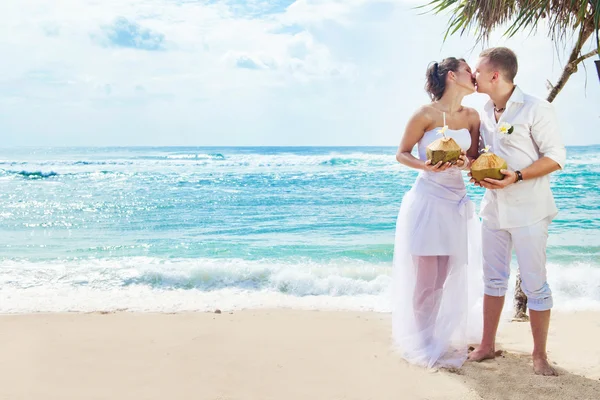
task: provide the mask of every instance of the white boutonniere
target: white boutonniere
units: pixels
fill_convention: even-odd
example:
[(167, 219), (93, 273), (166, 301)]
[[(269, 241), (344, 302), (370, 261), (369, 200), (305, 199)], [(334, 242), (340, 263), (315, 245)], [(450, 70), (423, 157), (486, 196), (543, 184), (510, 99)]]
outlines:
[(498, 132), (502, 134), (507, 135), (512, 134), (513, 130), (514, 132), (514, 127), (510, 124), (506, 122), (503, 122), (498, 128)]

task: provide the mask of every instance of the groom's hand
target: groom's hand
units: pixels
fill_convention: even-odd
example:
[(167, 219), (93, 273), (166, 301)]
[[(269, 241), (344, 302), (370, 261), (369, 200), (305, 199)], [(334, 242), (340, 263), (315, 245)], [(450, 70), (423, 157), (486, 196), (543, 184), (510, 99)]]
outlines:
[(493, 190), (502, 189), (516, 182), (517, 180), (517, 176), (515, 172), (503, 169), (500, 171), (505, 177), (501, 180), (497, 180), (490, 178), (486, 178), (480, 182), (483, 187)]
[(482, 187), (481, 183), (475, 180), (472, 176), (471, 172), (468, 172), (467, 176), (468, 175), (470, 179), (470, 182), (474, 184), (476, 186)]

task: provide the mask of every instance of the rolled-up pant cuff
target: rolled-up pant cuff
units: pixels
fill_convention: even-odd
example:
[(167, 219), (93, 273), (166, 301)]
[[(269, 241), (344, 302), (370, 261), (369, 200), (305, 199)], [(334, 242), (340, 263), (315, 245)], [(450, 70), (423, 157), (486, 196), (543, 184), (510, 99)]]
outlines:
[(550, 310), (553, 306), (553, 299), (550, 295), (550, 297), (535, 299), (537, 298), (532, 298), (528, 297), (527, 301), (527, 305), (530, 310), (537, 311), (545, 311)]
[(484, 286), (484, 294), (495, 297), (504, 297), (507, 291), (507, 288), (500, 288)]

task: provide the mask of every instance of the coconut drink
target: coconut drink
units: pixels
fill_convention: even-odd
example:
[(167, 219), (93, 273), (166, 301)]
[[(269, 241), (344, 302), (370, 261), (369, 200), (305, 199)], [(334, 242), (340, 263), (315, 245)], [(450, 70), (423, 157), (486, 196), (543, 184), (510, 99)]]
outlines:
[(487, 178), (490, 178), (498, 180), (502, 180), (505, 176), (499, 171), (507, 169), (507, 163), (504, 159), (489, 151), (489, 146), (486, 146), (482, 153), (473, 163), (471, 167), (471, 175), (475, 181), (479, 182)]
[(454, 139), (446, 137), (444, 137), (436, 140), (430, 144), (426, 147), (426, 151), (427, 159), (431, 160), (431, 165), (435, 165), (441, 161), (443, 163), (450, 162), (451, 164), (455, 164), (459, 158), (461, 153), (461, 149)]
[(445, 133), (449, 126), (445, 125), (438, 133), (443, 136), (429, 144), (426, 148), (426, 153), (427, 159), (431, 161), (431, 165), (435, 165), (440, 162), (445, 163), (450, 162), (451, 164), (455, 164), (459, 158), (461, 153), (461, 149), (454, 139), (446, 137)]

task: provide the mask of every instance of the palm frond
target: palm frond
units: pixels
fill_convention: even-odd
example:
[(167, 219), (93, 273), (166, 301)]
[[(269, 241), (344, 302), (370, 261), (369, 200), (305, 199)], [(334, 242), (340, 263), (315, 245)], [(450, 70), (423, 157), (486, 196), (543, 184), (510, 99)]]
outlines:
[(458, 32), (462, 35), (474, 29), (478, 40), (486, 40), (497, 27), (507, 24), (510, 24), (504, 35), (511, 37), (518, 32), (537, 29), (540, 21), (546, 20), (550, 36), (553, 40), (562, 41), (570, 34), (581, 31), (594, 32), (597, 39), (600, 22), (600, 0), (453, 0), (433, 0), (421, 7), (428, 8), (431, 13), (438, 14), (449, 12), (450, 16), (445, 38)]

